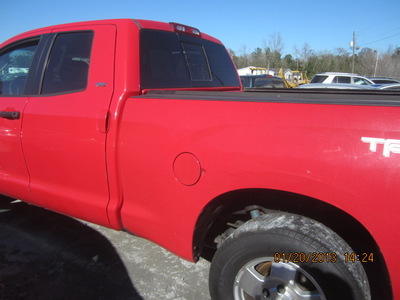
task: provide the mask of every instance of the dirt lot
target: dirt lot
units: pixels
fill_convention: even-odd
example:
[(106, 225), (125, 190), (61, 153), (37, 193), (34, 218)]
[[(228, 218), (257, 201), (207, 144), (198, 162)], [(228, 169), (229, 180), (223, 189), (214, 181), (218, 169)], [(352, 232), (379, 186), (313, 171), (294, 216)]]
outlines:
[(20, 202), (11, 203), (8, 199), (0, 198), (0, 300), (33, 299), (120, 299), (181, 299), (208, 299), (208, 275), (209, 263), (202, 260), (196, 264), (185, 261), (152, 243), (123, 232), (118, 232), (63, 216), (37, 207)]

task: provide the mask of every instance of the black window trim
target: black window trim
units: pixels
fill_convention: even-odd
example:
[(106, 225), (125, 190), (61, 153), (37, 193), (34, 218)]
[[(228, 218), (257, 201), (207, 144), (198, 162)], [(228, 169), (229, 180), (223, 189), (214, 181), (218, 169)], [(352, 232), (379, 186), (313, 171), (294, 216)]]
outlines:
[(38, 46), (37, 52), (32, 62), (32, 68), (33, 66), (32, 72), (29, 73), (27, 81), (26, 90), (27, 95), (32, 96), (38, 96), (40, 93), (41, 85), (43, 78), (46, 63), (51, 47), (50, 47), (52, 43), (54, 38), (54, 34), (50, 33), (51, 34), (46, 34), (42, 35), (41, 40)]

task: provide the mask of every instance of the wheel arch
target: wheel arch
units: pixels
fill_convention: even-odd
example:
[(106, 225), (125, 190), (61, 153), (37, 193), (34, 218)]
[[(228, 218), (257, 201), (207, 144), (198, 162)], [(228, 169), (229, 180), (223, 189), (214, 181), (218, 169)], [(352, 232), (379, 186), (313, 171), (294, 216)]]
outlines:
[(271, 210), (275, 210), (301, 215), (315, 220), (330, 228), (342, 237), (356, 253), (374, 253), (374, 263), (363, 263), (371, 287), (372, 299), (392, 299), (392, 292), (388, 270), (378, 245), (365, 227), (356, 219), (346, 212), (324, 201), (303, 195), (285, 191), (266, 189), (242, 189), (228, 192), (215, 198), (204, 208), (197, 221), (193, 238), (194, 259), (201, 257), (211, 261), (216, 249), (215, 239), (229, 229), (236, 222), (241, 223), (251, 219), (251, 212), (258, 211), (265, 213)]

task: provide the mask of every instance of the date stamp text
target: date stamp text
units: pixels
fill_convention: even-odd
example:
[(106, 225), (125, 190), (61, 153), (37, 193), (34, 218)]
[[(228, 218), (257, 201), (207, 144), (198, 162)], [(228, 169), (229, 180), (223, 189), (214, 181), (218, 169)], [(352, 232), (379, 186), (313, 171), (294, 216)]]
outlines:
[(274, 255), (274, 262), (282, 262), (305, 263), (334, 263), (338, 261), (342, 261), (352, 263), (358, 262), (365, 263), (370, 263), (374, 262), (374, 253), (362, 253), (358, 254), (353, 252), (346, 252), (341, 254), (334, 252), (326, 252), (328, 253), (320, 252), (275, 252)]

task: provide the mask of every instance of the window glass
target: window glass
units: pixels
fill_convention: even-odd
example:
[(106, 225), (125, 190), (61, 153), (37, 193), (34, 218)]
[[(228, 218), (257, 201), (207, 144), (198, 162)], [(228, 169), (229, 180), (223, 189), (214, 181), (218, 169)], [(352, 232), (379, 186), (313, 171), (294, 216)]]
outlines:
[(321, 75), (317, 75), (313, 77), (311, 81), (311, 83), (323, 83), (328, 77), (329, 76)]
[(169, 88), (200, 87), (239, 86), (239, 79), (235, 68), (226, 50), (222, 45), (199, 38), (181, 34), (146, 29), (141, 31), (140, 43), (141, 67), (141, 89)]
[(212, 80), (208, 85), (215, 86), (239, 86), (239, 81), (238, 76), (236, 68), (231, 59), (230, 55), (228, 54), (226, 48), (222, 45), (210, 41), (202, 40), (204, 47), (210, 67), (212, 75)]
[(333, 82), (337, 83), (341, 83), (350, 84), (351, 82), (351, 77), (347, 76), (337, 76), (335, 77), (336, 81)]
[(277, 78), (273, 78), (274, 88), (285, 88), (284, 81)]
[(241, 77), (241, 82), (243, 87), (252, 87), (251, 80), (250, 78), (246, 77)]
[(285, 88), (285, 87), (282, 80), (278, 78), (272, 77), (265, 77), (267, 76), (264, 77), (256, 78), (254, 83), (254, 87), (259, 88)]
[(364, 78), (354, 77), (354, 84), (363, 85), (369, 85), (370, 83), (366, 80)]
[(170, 33), (163, 34), (162, 32), (149, 30), (143, 30), (141, 33), (141, 42), (140, 46), (141, 52), (141, 82), (142, 88), (163, 88), (173, 86), (179, 83), (189, 87), (190, 75), (186, 66), (187, 63), (183, 54), (183, 50), (176, 34)]
[(210, 69), (207, 60), (203, 47), (199, 44), (186, 43), (182, 43), (187, 61), (189, 71), (191, 78), (191, 80), (196, 81), (210, 81), (211, 79)]
[(265, 88), (269, 88), (273, 87), (273, 85), (272, 78), (263, 77), (261, 78), (256, 78), (254, 83), (254, 87)]
[(18, 46), (14, 47), (6, 52), (0, 54), (0, 96), (16, 96), (23, 95), (27, 77), (29, 72), (32, 61), (37, 47), (38, 41), (31, 41)]
[(48, 63), (43, 82), (42, 90), (42, 94), (64, 93), (68, 92), (79, 91), (85, 89), (87, 85), (91, 48), (92, 46), (93, 32), (73, 32), (71, 33), (64, 33), (57, 36), (51, 51)]
[(389, 84), (393, 83), (395, 84), (400, 83), (396, 80), (386, 79), (374, 79), (373, 77), (373, 82), (376, 84)]

